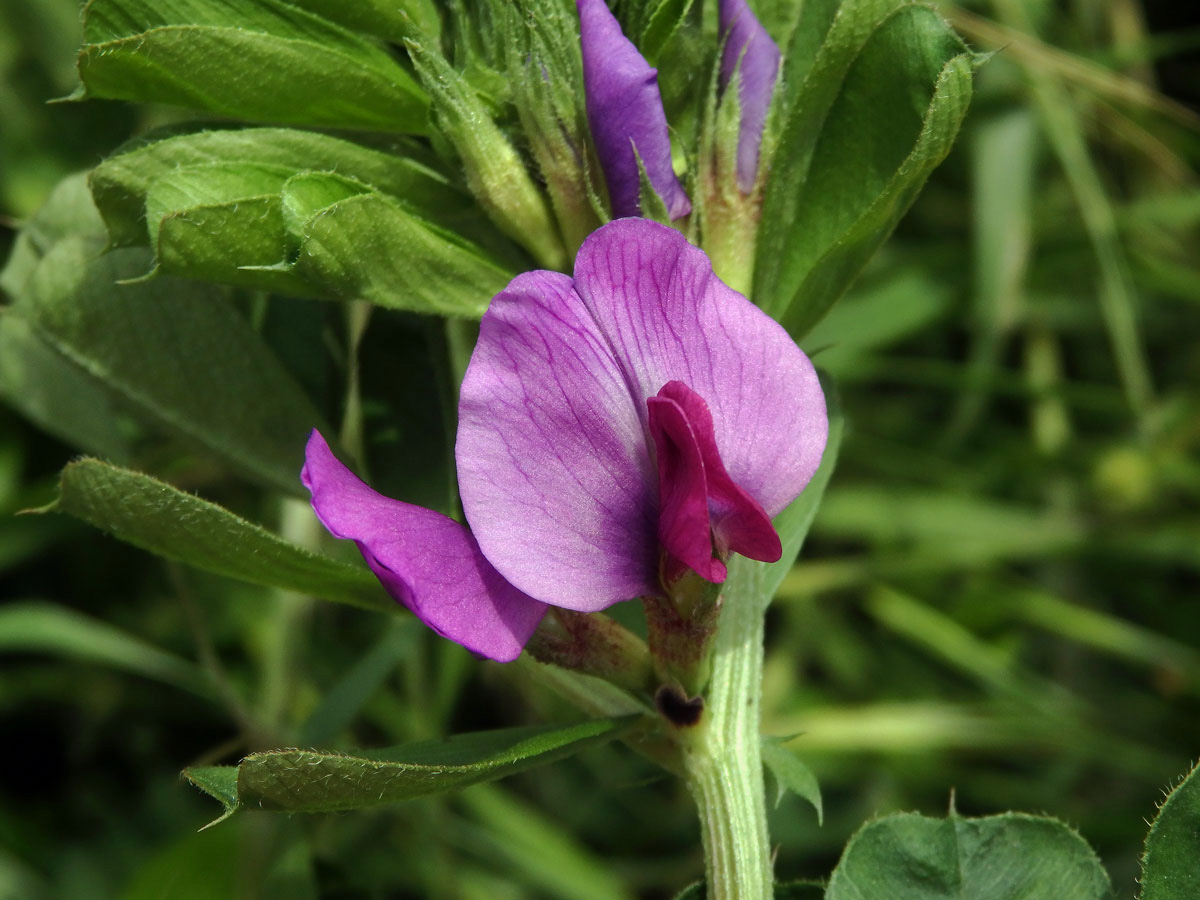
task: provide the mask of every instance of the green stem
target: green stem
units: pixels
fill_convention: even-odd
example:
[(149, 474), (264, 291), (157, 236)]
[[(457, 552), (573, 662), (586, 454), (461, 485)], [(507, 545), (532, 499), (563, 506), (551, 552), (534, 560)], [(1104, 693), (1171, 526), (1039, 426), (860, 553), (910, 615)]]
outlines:
[(763, 657), (763, 603), (761, 597), (761, 566), (742, 559), (732, 564), (714, 646), (712, 675), (706, 695), (706, 714), (695, 728), (680, 734), (686, 779), (698, 807), (705, 857), (708, 900), (768, 900), (774, 895), (760, 747), (760, 703)]

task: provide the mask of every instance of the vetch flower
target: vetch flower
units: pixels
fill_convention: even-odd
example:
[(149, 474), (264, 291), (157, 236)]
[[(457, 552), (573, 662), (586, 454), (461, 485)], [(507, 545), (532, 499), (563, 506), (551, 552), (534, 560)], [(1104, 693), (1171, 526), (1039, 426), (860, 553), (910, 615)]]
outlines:
[(578, 252), (573, 277), (541, 270), (520, 275), (491, 302), (461, 388), (456, 456), (462, 504), (470, 530), (436, 513), (379, 496), (340, 464), (316, 432), (310, 441), (303, 477), (318, 517), (334, 535), (356, 540), (369, 565), (390, 592), (440, 633), (483, 655), (500, 660), (514, 659), (549, 605), (588, 613), (640, 596), (664, 596), (673, 580), (690, 570), (711, 582), (723, 582), (730, 552), (772, 562), (782, 551), (771, 521), (806, 485), (820, 462), (827, 434), (825, 403), (813, 366), (779, 325), (715, 277), (707, 257), (673, 229), (640, 219), (622, 219), (594, 231)]
[(724, 90), (736, 73), (738, 78), (738, 97), (740, 109), (737, 160), (738, 184), (743, 193), (750, 193), (757, 178), (759, 155), (767, 114), (774, 89), (780, 61), (780, 51), (744, 0), (718, 0), (719, 25), (724, 42), (720, 73), (720, 84)]
[(641, 214), (638, 160), (639, 156), (651, 185), (663, 200), (672, 220), (690, 213), (692, 205), (674, 172), (671, 160), (670, 140), (655, 69), (650, 66), (624, 34), (604, 0), (577, 0), (581, 31), (581, 44), (587, 117), (616, 218)]

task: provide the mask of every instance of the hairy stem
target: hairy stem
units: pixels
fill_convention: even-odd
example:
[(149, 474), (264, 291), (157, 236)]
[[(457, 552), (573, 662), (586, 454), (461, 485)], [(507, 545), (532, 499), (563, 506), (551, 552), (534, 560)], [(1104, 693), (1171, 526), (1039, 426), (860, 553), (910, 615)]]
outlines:
[(713, 900), (767, 900), (772, 897), (772, 874), (761, 758), (759, 726), (763, 652), (763, 617), (765, 605), (761, 597), (761, 566), (739, 558), (730, 568), (714, 649), (711, 680), (706, 695), (706, 712), (697, 725), (680, 735), (687, 782), (698, 808), (706, 863), (707, 899)]

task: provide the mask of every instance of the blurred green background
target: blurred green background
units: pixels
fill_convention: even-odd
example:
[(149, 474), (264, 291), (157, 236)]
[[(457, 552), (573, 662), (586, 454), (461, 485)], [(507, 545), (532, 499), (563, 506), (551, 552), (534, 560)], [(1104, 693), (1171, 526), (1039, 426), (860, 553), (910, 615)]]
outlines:
[[(1162, 792), (1200, 753), (1200, 185), (1200, 36), (1196, 11), (1168, 0), (999, 0), (940, 8), (976, 49), (1000, 51), (979, 73), (976, 96), (957, 148), (854, 290), (804, 342), (838, 383), (849, 424), (841, 461), (801, 560), (784, 585), (769, 619), (764, 731), (787, 736), (822, 779), (826, 822), (790, 796), (771, 815), (780, 878), (825, 877), (849, 835), (871, 816), (901, 809), (981, 815), (1014, 808), (1049, 813), (1077, 827), (1104, 860), (1119, 899), (1135, 896), (1139, 846)], [(509, 781), (373, 812), (305, 817), (246, 816), (198, 833), (218, 810), (177, 776), (184, 765), (235, 760), (250, 749), (299, 743), (363, 747), (571, 715), (515, 668), (484, 664), (408, 622), (383, 629), (373, 616), (207, 576), (138, 552), (61, 515), (14, 515), (52, 500), (57, 471), (79, 451), (25, 421), (0, 386), (0, 564), (0, 898), (666, 898), (702, 871), (693, 811), (684, 790), (617, 744)], [(180, 114), (116, 103), (46, 104), (71, 92), (79, 37), (77, 0), (0, 0), (0, 254), (62, 176), (94, 165), (125, 139)], [(260, 520), (303, 529), (304, 506), (270, 498), (153, 436), (139, 435), (133, 463)], [(378, 312), (362, 356), (377, 358), (376, 382), (419, 377), (395, 347), (423, 347), (418, 325)], [(328, 324), (329, 310), (309, 303), (272, 328), (285, 351)], [(306, 384), (327, 408), (338, 401), (320, 382)]]

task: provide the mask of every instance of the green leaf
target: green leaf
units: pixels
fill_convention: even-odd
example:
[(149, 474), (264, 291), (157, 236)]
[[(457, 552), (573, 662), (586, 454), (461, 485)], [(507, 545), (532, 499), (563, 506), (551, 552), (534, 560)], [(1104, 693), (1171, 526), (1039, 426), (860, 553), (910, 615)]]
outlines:
[(120, 285), (116, 282), (143, 274), (148, 266), (145, 252), (123, 249), (99, 256), (100, 247), (82, 238), (61, 241), (42, 259), (15, 307), (49, 346), (117, 394), (146, 419), (215, 454), (257, 480), (290, 493), (301, 493), (298, 478), (307, 433), (322, 422), (306, 396), (250, 325), (213, 288), (163, 277), (148, 283)]
[(822, 799), (817, 778), (810, 768), (791, 750), (784, 746), (786, 739), (769, 738), (764, 737), (761, 744), (762, 761), (777, 781), (776, 806), (781, 801), (786, 792), (790, 791), (810, 803), (817, 812), (819, 824), (823, 824), (823, 810)]
[(935, 819), (904, 812), (868, 823), (853, 836), (830, 880), (825, 900), (959, 900), (966, 897), (976, 900), (1101, 900), (1109, 895), (1109, 880), (1093, 851), (1077, 833), (1057, 820), (1012, 812), (974, 820), (952, 814), (948, 819)]
[(148, 476), (91, 458), (68, 464), (62, 471), (58, 498), (49, 509), (70, 514), (129, 543), (156, 554), (210, 572), (256, 584), (280, 588), (387, 613), (395, 612), (400, 607), (385, 595), (367, 569), (320, 556), (296, 546), (221, 507)]
[(365, 299), (382, 306), (435, 314), (480, 317), (494, 295), (505, 287), (514, 274), (484, 255), (478, 246), (419, 217), (394, 200), (377, 192), (349, 197), (313, 214), (301, 227), (299, 255), (289, 271), (343, 299)]
[(165, 273), (303, 296), (313, 293), (303, 280), (275, 267), (287, 261), (288, 243), (279, 193), (294, 171), (283, 166), (238, 162), (220, 162), (193, 166), (181, 166), (152, 182), (146, 194), (145, 211), (157, 268)]
[(1162, 804), (1148, 835), (1143, 857), (1140, 900), (1190, 900), (1200, 895), (1200, 773), (1200, 767), (1195, 767), (1170, 793)]
[(235, 130), (212, 130), (157, 139), (127, 148), (101, 163), (88, 177), (92, 192), (114, 246), (147, 245), (158, 224), (147, 212), (147, 196), (151, 186), (188, 167), (217, 163), (283, 167), (292, 174), (314, 171), (335, 172), (399, 198), (435, 221), (452, 221), (472, 208), (470, 197), (437, 172), (408, 157), (373, 150), (337, 137), (285, 128), (248, 128)]
[(441, 33), (441, 21), (434, 0), (355, 0), (351, 3), (344, 0), (293, 0), (293, 4), (311, 11), (348, 28), (382, 37), (396, 43), (402, 43), (404, 39), (417, 34), (424, 34), (439, 40)]
[(29, 278), (41, 257), (63, 238), (73, 235), (103, 235), (103, 226), (88, 191), (86, 173), (76, 173), (61, 180), (53, 189), (44, 203), (21, 227), (0, 275), (0, 290), (15, 298), (22, 293)]
[(85, 7), (84, 45), (77, 62), (82, 89), (76, 96), (163, 102), (236, 118), (338, 128), (358, 128), (419, 134), (427, 133), (428, 100), (408, 72), (384, 51), (343, 28), (279, 0), (93, 0)]
[(10, 309), (0, 309), (0, 398), (35, 424), (75, 447), (119, 461), (130, 460), (133, 454), (132, 441), (136, 427), (111, 393), (51, 348), (20, 314)]
[[(458, 735), (439, 740), (351, 754), (309, 750), (280, 750), (251, 754), (236, 767), (208, 767), (185, 770), (184, 776), (224, 804), (227, 816), (242, 808), (294, 812), (318, 812), (365, 808), (453, 790), (541, 766), (621, 736), (637, 721), (637, 716), (612, 719), (597, 719), (575, 725), (507, 729)], [(229, 793), (236, 772), (236, 794)]]
[(948, 153), (970, 100), (974, 58), (938, 14), (929, 8), (886, 0), (850, 0), (842, 6), (789, 111), (773, 159), (765, 196), (754, 283), (756, 301), (798, 337), (808, 331), (839, 297), (910, 206), (931, 171)]
[(0, 608), (0, 653), (45, 653), (105, 666), (158, 681), (204, 697), (212, 697), (216, 694), (206, 673), (195, 664), (152, 645), (112, 625), (58, 605), (41, 602), (10, 603)]

